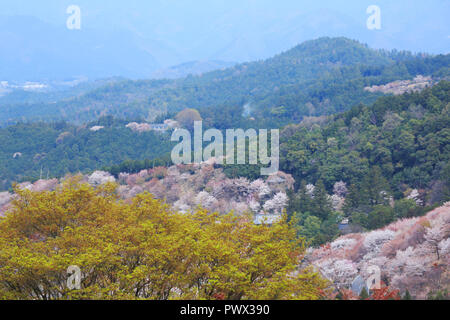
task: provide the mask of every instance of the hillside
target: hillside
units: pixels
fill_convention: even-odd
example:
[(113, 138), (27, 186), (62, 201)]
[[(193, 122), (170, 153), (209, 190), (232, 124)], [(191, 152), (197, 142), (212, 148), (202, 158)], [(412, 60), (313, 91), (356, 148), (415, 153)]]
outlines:
[[(286, 209), (290, 220), (294, 220), (299, 234), (306, 237), (311, 245), (319, 245), (333, 240), (340, 232), (338, 225), (343, 219), (348, 221), (347, 232), (374, 230), (387, 225), (398, 219), (421, 216), (430, 208), (450, 200), (449, 159), (450, 155), (448, 140), (450, 83), (444, 81), (421, 92), (379, 98), (372, 106), (358, 106), (349, 111), (327, 118), (306, 118), (299, 124), (285, 127), (281, 133), (281, 170), (294, 179), (295, 189), (284, 188), (276, 202)], [(260, 177), (256, 166), (215, 166), (211, 168), (155, 168), (170, 165), (170, 159), (164, 157), (171, 149), (168, 134), (156, 134), (152, 132), (136, 133), (126, 127), (126, 121), (105, 117), (82, 128), (65, 123), (45, 124), (20, 124), (0, 130), (4, 147), (1, 154), (3, 189), (8, 188), (13, 181), (23, 181), (49, 177), (61, 177), (68, 173), (87, 173), (101, 169), (109, 170), (123, 185), (121, 192), (132, 195), (144, 191), (149, 191), (161, 199), (165, 198), (179, 210), (191, 209), (200, 204), (222, 213), (232, 209), (241, 213), (247, 210), (257, 211), (265, 207), (266, 199), (255, 196), (250, 186)], [(96, 126), (104, 127), (96, 131), (90, 130)]]
[[(144, 300), (197, 300), (318, 299), (324, 296), (327, 283), (318, 273), (310, 269), (298, 270), (298, 259), (306, 253), (302, 239), (297, 239), (292, 229), (285, 221), (272, 226), (256, 225), (246, 217), (214, 214), (199, 208), (188, 214), (175, 211), (148, 193), (140, 194), (126, 201), (119, 201), (115, 192), (116, 187), (108, 184), (94, 188), (85, 183), (80, 183), (76, 178), (68, 180), (54, 191), (34, 192), (17, 189), (17, 196), (6, 216), (0, 219), (0, 300), (16, 299), (21, 300)], [(83, 279), (76, 291), (67, 284), (68, 265), (72, 269), (83, 270)]]
[[(104, 118), (98, 121), (81, 126), (76, 126), (66, 123), (45, 123), (19, 124), (0, 129), (0, 139), (1, 143), (0, 160), (0, 190), (10, 187), (13, 181), (37, 180), (41, 177), (60, 177), (68, 173), (73, 173), (91, 171), (104, 166), (110, 166), (129, 159), (149, 159), (160, 158), (171, 151), (170, 135), (151, 132), (136, 132), (126, 127), (127, 121)], [(101, 129), (95, 130), (96, 126)]]
[[(38, 179), (41, 169), (51, 168), (53, 175), (82, 171), (86, 173), (78, 179), (107, 192), (106, 182), (119, 182), (112, 195), (99, 202), (124, 199), (124, 204), (147, 197), (164, 201), (164, 207), (184, 216), (186, 212), (195, 212), (201, 207), (222, 216), (231, 211), (246, 224), (251, 218), (257, 225), (266, 219), (272, 222), (286, 211), (290, 226), (305, 245), (312, 247), (302, 262), (304, 267), (312, 264), (340, 290), (349, 287), (357, 275), (367, 278), (369, 266), (378, 266), (382, 271), (381, 280), (393, 290), (399, 290), (402, 296), (408, 293), (417, 299), (444, 295), (450, 281), (448, 274), (449, 256), (449, 213), (450, 187), (449, 172), (450, 82), (442, 81), (430, 88), (402, 95), (381, 97), (370, 106), (358, 105), (343, 113), (327, 117), (306, 117), (300, 123), (286, 126), (281, 135), (281, 171), (265, 180), (253, 178), (253, 167), (222, 167), (212, 162), (195, 165), (170, 166), (149, 160), (169, 151), (168, 136), (150, 132), (136, 133), (125, 127), (127, 121), (106, 117), (84, 126), (61, 123), (21, 123), (0, 130), (3, 147), (0, 159), (5, 180), (26, 179), (25, 172), (33, 176), (32, 182), (21, 183), (20, 188), (36, 192), (53, 190), (54, 193), (28, 194), (42, 200), (68, 192), (69, 199), (79, 193), (64, 189), (67, 179)], [(13, 207), (11, 201), (19, 196), (8, 192), (0, 192), (0, 212), (4, 214)], [(90, 171), (109, 165), (111, 173)], [(67, 198), (65, 194), (61, 199), (63, 207)], [(133, 158), (140, 161), (118, 162)], [(66, 210), (56, 210), (64, 215)], [(240, 114), (239, 121), (246, 120)], [(29, 237), (41, 237), (39, 233)]]
[(448, 177), (444, 172), (448, 170), (449, 158), (449, 123), (450, 83), (445, 81), (420, 93), (415, 93), (380, 98), (371, 106), (355, 106), (350, 111), (327, 118), (309, 118), (297, 125), (288, 125), (281, 134), (281, 166), (283, 170), (292, 174), (298, 183), (303, 180), (313, 183), (322, 179), (329, 190), (335, 181), (343, 180), (348, 183), (360, 182), (373, 166), (378, 166), (394, 192), (404, 191), (405, 185), (416, 188), (431, 188), (433, 181)]
[(246, 104), (250, 105), (249, 115), (261, 120), (263, 125), (279, 125), (301, 120), (304, 116), (332, 114), (343, 111), (359, 103), (371, 103), (382, 94), (365, 91), (365, 87), (383, 84), (393, 81), (411, 79), (417, 75), (432, 76), (438, 79), (449, 76), (449, 64), (450, 55), (431, 57), (415, 56), (408, 53), (389, 52), (374, 50), (358, 42), (344, 38), (321, 38), (316, 40), (306, 42), (294, 48), (267, 60), (242, 64), (223, 70), (214, 71), (198, 76), (191, 76), (176, 80), (156, 80), (124, 81), (107, 85), (80, 96), (50, 104), (4, 105), (0, 117), (0, 124), (20, 119), (38, 120), (63, 119), (78, 123), (94, 120), (101, 115), (111, 115), (121, 117), (136, 117), (153, 118), (156, 114), (188, 108), (211, 109), (227, 107), (242, 107)]
[(306, 260), (314, 265), (329, 279), (339, 288), (350, 288), (352, 283), (358, 274), (362, 275), (365, 280), (372, 274), (369, 268), (375, 266), (379, 267), (381, 271), (381, 280), (394, 289), (398, 289), (403, 297), (407, 290), (414, 299), (425, 299), (431, 294), (436, 294), (440, 292), (447, 292), (450, 288), (450, 202), (428, 213), (424, 217), (400, 220), (384, 228), (367, 233), (345, 235), (318, 249), (311, 249), (308, 254)]
[(214, 60), (210, 61), (208, 60), (206, 61), (193, 61), (184, 63), (166, 68), (160, 69), (154, 72), (151, 76), (152, 79), (173, 79), (184, 78), (190, 75), (199, 75), (216, 70), (229, 68), (234, 66), (237, 63), (222, 61)]
[[(450, 166), (449, 131), (450, 83), (444, 81), (419, 93), (408, 93), (398, 96), (381, 97), (371, 106), (359, 105), (346, 112), (330, 117), (307, 117), (300, 124), (286, 126), (281, 132), (280, 161), (280, 170), (293, 176), (296, 183), (296, 191), (290, 195), (289, 214), (299, 227), (299, 233), (310, 239), (313, 244), (319, 245), (331, 240), (337, 234), (336, 225), (340, 219), (349, 221), (348, 230), (355, 232), (378, 229), (398, 219), (422, 215), (428, 206), (434, 206), (450, 200)], [(258, 175), (257, 166), (227, 166), (224, 171), (231, 177), (246, 177), (251, 179)]]
[[(408, 190), (417, 189), (426, 203), (432, 204), (446, 198), (450, 184), (447, 177), (449, 159), (448, 140), (448, 123), (449, 83), (443, 82), (420, 93), (381, 98), (371, 106), (358, 106), (347, 112), (328, 118), (306, 117), (300, 124), (288, 126), (281, 131), (281, 169), (295, 177), (297, 189), (303, 181), (314, 184), (321, 180), (329, 192), (336, 182), (343, 181), (349, 186), (355, 185), (355, 189), (363, 189), (360, 184), (371, 170), (380, 170), (389, 188), (385, 191), (395, 198), (402, 198)], [(41, 177), (60, 177), (68, 172), (91, 171), (120, 164), (124, 160), (144, 160), (164, 157), (171, 149), (168, 135), (156, 135), (151, 132), (138, 134), (125, 127), (128, 121), (104, 117), (99, 120), (80, 126), (64, 123), (23, 123), (0, 129), (1, 148), (0, 155), (2, 189), (8, 188), (13, 181), (35, 180)], [(256, 124), (242, 115), (239, 108), (230, 108), (219, 113), (202, 111), (206, 127), (226, 128), (250, 126)], [(225, 167), (225, 174), (256, 179), (253, 168), (244, 166), (239, 168)], [(348, 207), (347, 215), (365, 205), (366, 197)], [(96, 132), (88, 130), (95, 126), (105, 126), (104, 130)], [(145, 169), (151, 161), (147, 161), (147, 166), (134, 164), (136, 168)], [(131, 169), (127, 165), (122, 167), (123, 172)], [(14, 158), (16, 152), (22, 155)], [(128, 141), (134, 141), (133, 146)]]
[[(86, 187), (77, 186), (78, 183), (86, 183), (97, 189), (100, 199), (95, 202), (96, 213), (100, 202), (124, 199), (126, 204), (141, 199), (158, 199), (164, 202), (164, 207), (173, 215), (191, 217), (203, 209), (221, 214), (218, 219), (227, 219), (231, 210), (241, 223), (269, 221), (275, 217), (280, 221), (280, 215), (287, 206), (288, 199), (286, 195), (292, 188), (294, 181), (290, 175), (280, 172), (269, 177), (265, 180), (229, 179), (224, 176), (222, 169), (215, 168), (214, 161), (199, 165), (160, 167), (149, 170), (143, 170), (137, 174), (120, 174), (117, 179), (106, 172), (97, 171), (89, 175), (83, 175), (73, 178), (42, 180), (32, 183), (26, 182), (17, 186), (15, 195), (7, 192), (0, 193), (0, 218), (0, 224), (17, 216), (18, 208), (27, 208), (48, 198), (67, 192), (66, 196), (59, 202), (66, 206), (68, 201), (74, 206), (75, 197), (80, 193), (84, 195), (83, 203), (92, 199), (86, 192)], [(375, 266), (381, 269), (380, 280), (392, 290), (398, 290), (403, 297), (407, 292), (415, 299), (425, 299), (431, 295), (445, 294), (449, 288), (450, 280), (448, 267), (450, 263), (450, 202), (419, 217), (405, 219), (401, 214), (400, 199), (393, 208), (398, 220), (380, 229), (369, 232), (351, 233), (339, 232), (336, 225), (339, 214), (335, 217), (334, 225), (328, 225), (327, 229), (319, 230), (322, 238), (326, 238), (331, 226), (336, 228), (335, 234), (331, 235), (330, 242), (321, 246), (310, 247), (304, 256), (300, 257), (300, 270), (308, 270), (311, 265), (324, 277), (330, 281), (331, 286), (335, 292), (343, 292), (350, 287), (358, 275), (367, 280)], [(333, 210), (338, 210), (346, 200), (345, 183), (336, 183), (334, 190), (335, 194), (329, 197)], [(302, 238), (303, 243), (311, 245), (314, 236), (311, 232), (312, 228), (307, 222), (304, 226), (290, 224)], [(320, 185), (309, 185), (307, 195), (314, 204), (323, 201)], [(31, 197), (36, 200), (25, 202), (22, 207), (17, 207), (17, 200), (22, 201)], [(117, 182), (117, 187), (107, 186), (111, 182)], [(65, 213), (64, 209), (49, 212)], [(75, 187), (76, 192), (68, 192)], [(275, 230), (282, 226), (274, 225)], [(113, 190), (112, 196), (106, 195)], [(53, 199), (52, 206), (58, 201)], [(40, 219), (47, 223), (48, 219)], [(339, 233), (340, 237), (334, 238)]]
[[(222, 169), (217, 167), (213, 161), (208, 161), (200, 165), (156, 166), (152, 169), (142, 170), (135, 174), (121, 173), (115, 177), (107, 172), (99, 171), (79, 176), (81, 180), (94, 186), (99, 186), (108, 182), (114, 182), (118, 183), (117, 194), (121, 199), (130, 199), (145, 192), (151, 193), (154, 198), (164, 201), (178, 211), (184, 213), (194, 211), (200, 206), (212, 212), (217, 212), (224, 215), (232, 211), (237, 215), (241, 216), (249, 214), (264, 215), (280, 215), (287, 206), (288, 202), (287, 194), (293, 187), (294, 181), (291, 176), (281, 172), (271, 175), (265, 179), (261, 178), (253, 181), (248, 180), (244, 178), (232, 179), (226, 177)], [(51, 191), (64, 184), (65, 178), (59, 179), (43, 179), (33, 182), (28, 181), (18, 184), (19, 188), (36, 192)], [(10, 202), (14, 197), (14, 193), (0, 192), (0, 215), (6, 212), (10, 206)]]

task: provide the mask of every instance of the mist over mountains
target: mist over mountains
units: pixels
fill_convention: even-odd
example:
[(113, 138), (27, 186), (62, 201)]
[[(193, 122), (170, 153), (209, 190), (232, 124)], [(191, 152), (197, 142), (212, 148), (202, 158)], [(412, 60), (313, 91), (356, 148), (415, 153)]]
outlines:
[[(422, 3), (415, 1), (378, 1), (377, 5), (381, 8), (382, 30), (367, 30), (366, 23), (369, 15), (365, 12), (371, 1), (322, 1), (318, 3), (309, 3), (302, 1), (236, 1), (189, 1), (159, 0), (147, 1), (133, 0), (124, 5), (121, 1), (96, 2), (81, 0), (75, 2), (46, 0), (37, 2), (5, 0), (0, 7), (0, 62), (0, 80), (40, 81), (48, 79), (69, 79), (83, 77), (94, 79), (116, 76), (132, 78), (146, 78), (186, 76), (185, 72), (167, 72), (169, 67), (194, 61), (194, 68), (189, 68), (188, 73), (197, 73), (211, 70), (207, 66), (219, 61), (226, 64), (258, 60), (267, 58), (307, 40), (325, 36), (345, 36), (368, 44), (374, 48), (396, 49), (432, 53), (448, 53), (450, 46), (448, 14), (450, 10), (449, 3), (444, 0), (435, 0)], [(66, 29), (67, 7), (73, 3), (81, 8), (81, 30), (70, 30)]]
[[(231, 67), (178, 79), (150, 80), (128, 80), (120, 78), (82, 83), (70, 90), (48, 94), (22, 92), (12, 92), (0, 98), (2, 109), (0, 116), (0, 125), (14, 124), (18, 121), (33, 121), (64, 120), (80, 124), (106, 115), (128, 119), (145, 119), (152, 122), (159, 115), (194, 107), (209, 115), (215, 125), (237, 125), (235, 117), (244, 114), (259, 121), (261, 126), (278, 127), (294, 121), (300, 121), (306, 116), (322, 116), (344, 111), (360, 103), (371, 104), (384, 93), (373, 90), (366, 90), (367, 87), (383, 85), (400, 80), (410, 81), (417, 76), (428, 76), (431, 82), (449, 79), (449, 55), (416, 55), (406, 52), (375, 50), (357, 41), (342, 37), (334, 38), (324, 37), (303, 43), (266, 60), (237, 64)], [(189, 63), (167, 70), (173, 73), (193, 72), (194, 67), (202, 67), (201, 63)], [(244, 110), (244, 106), (250, 106), (250, 110)], [(229, 116), (224, 118), (225, 109)], [(219, 124), (213, 119), (220, 119)]]
[(59, 28), (43, 22), (35, 17), (25, 16), (8, 17), (2, 16), (0, 20), (0, 40), (3, 45), (0, 54), (2, 68), (0, 72), (1, 80), (21, 80), (36, 81), (84, 77), (92, 78), (111, 77), (117, 74), (121, 74), (131, 77), (143, 77), (151, 73), (157, 66), (155, 59), (148, 53), (137, 47), (129, 33), (125, 31), (119, 31), (112, 33), (106, 33), (81, 30), (74, 32), (65, 28)]
[(262, 300), (265, 305), (237, 305), (229, 314), (251, 314), (274, 317), (270, 300), (450, 300), (450, 19), (450, 0), (323, 0), (311, 2), (299, 0), (0, 0), (0, 300), (198, 300), (202, 303), (180, 311), (165, 304), (174, 317), (193, 315), (213, 317), (214, 308), (200, 306), (211, 300)]

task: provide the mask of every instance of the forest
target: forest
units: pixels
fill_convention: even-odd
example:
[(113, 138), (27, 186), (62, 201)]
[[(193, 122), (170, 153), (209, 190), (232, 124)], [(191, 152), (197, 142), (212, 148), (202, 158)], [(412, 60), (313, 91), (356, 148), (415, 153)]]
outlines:
[[(158, 158), (167, 153), (169, 154), (172, 147), (168, 133), (143, 132), (135, 132), (126, 127), (127, 121), (105, 117), (91, 123), (81, 126), (77, 126), (64, 122), (51, 122), (21, 123), (0, 129), (0, 140), (2, 144), (0, 151), (0, 189), (9, 189), (12, 182), (35, 181), (40, 178), (48, 178), (61, 177), (68, 173), (88, 172), (104, 166), (111, 166), (130, 159), (153, 159)], [(104, 127), (100, 130), (96, 131), (90, 130), (95, 126)]]
[[(0, 300), (9, 299), (51, 300), (58, 299), (135, 300), (146, 299), (157, 300), (180, 299), (236, 300), (247, 299), (320, 299), (329, 293), (327, 281), (309, 267), (297, 272), (297, 261), (305, 252), (303, 241), (297, 238), (294, 230), (285, 222), (272, 227), (255, 225), (248, 219), (230, 214), (223, 216), (209, 213), (205, 210), (198, 210), (191, 215), (177, 213), (147, 192), (134, 197), (131, 203), (118, 202), (113, 183), (96, 188), (71, 180), (58, 190), (39, 193), (16, 190), (20, 196), (15, 202), (13, 212), (0, 222)], [(83, 269), (83, 285), (74, 291), (66, 286), (67, 268), (71, 264)]]
[(272, 58), (266, 60), (239, 64), (230, 68), (174, 80), (124, 80), (110, 81), (103, 85), (86, 92), (75, 90), (73, 95), (53, 102), (26, 100), (22, 102), (9, 98), (10, 103), (3, 103), (0, 119), (0, 125), (12, 124), (20, 120), (65, 120), (79, 124), (96, 120), (103, 115), (111, 115), (120, 118), (141, 118), (151, 121), (157, 116), (166, 112), (178, 112), (186, 108), (211, 109), (221, 112), (224, 108), (246, 107), (245, 114), (250, 118), (254, 118), (261, 127), (280, 127), (289, 123), (301, 121), (304, 116), (314, 116), (327, 115), (344, 111), (360, 103), (370, 104), (383, 94), (368, 92), (363, 88), (399, 80), (411, 79), (418, 75), (431, 76), (439, 81), (449, 77), (450, 54), (432, 56), (401, 51), (374, 50), (356, 41), (345, 38), (320, 38), (315, 40), (305, 42)]
[[(110, 79), (81, 85), (73, 90), (43, 94), (15, 92), (0, 99), (0, 299), (326, 299), (387, 299), (414, 298), (447, 299), (448, 261), (450, 254), (450, 55), (413, 54), (405, 51), (374, 50), (359, 42), (343, 38), (321, 38), (307, 42), (267, 60), (239, 64), (233, 67), (179, 79), (139, 80)], [(262, 178), (259, 165), (224, 165), (213, 160), (186, 165), (174, 165), (171, 160), (173, 126), (160, 131), (139, 129), (167, 120), (191, 131), (194, 121), (203, 120), (203, 129), (280, 129), (280, 171)], [(372, 264), (383, 269), (383, 287), (354, 297), (348, 289), (356, 275), (365, 273)], [(85, 281), (79, 290), (67, 290), (64, 283), (67, 265), (83, 266)]]
[[(380, 98), (371, 106), (359, 105), (346, 112), (326, 118), (320, 117), (310, 117), (295, 125), (288, 125), (281, 131), (280, 162), (280, 170), (292, 175), (296, 182), (296, 191), (290, 195), (289, 214), (297, 219), (302, 233), (316, 244), (321, 244), (331, 240), (339, 233), (337, 227), (338, 219), (348, 218), (353, 231), (372, 230), (380, 228), (398, 219), (423, 215), (432, 208), (450, 200), (450, 151), (448, 142), (450, 138), (450, 95), (450, 83), (445, 81), (420, 93), (414, 93)], [(256, 166), (225, 166), (224, 171), (231, 177), (245, 177), (254, 179), (260, 169)], [(339, 216), (327, 194), (346, 197)], [(395, 206), (391, 205), (395, 199)]]

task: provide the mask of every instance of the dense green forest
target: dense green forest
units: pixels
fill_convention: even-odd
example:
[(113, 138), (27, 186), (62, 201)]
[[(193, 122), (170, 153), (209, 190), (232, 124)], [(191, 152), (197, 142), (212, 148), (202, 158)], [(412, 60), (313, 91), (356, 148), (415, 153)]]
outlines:
[[(60, 177), (68, 173), (87, 172), (106, 166), (110, 166), (129, 159), (155, 159), (171, 151), (170, 133), (134, 132), (124, 126), (129, 122), (105, 117), (84, 126), (75, 126), (66, 122), (36, 123), (21, 123), (0, 129), (0, 139), (1, 143), (0, 156), (0, 188), (4, 189), (9, 187), (13, 181), (33, 180), (50, 177)], [(91, 126), (104, 126), (104, 129), (95, 132), (90, 130)]]
[[(325, 124), (302, 124), (285, 128), (282, 146), (282, 169), (292, 174), (301, 185), (298, 192), (291, 196), (290, 212), (299, 220), (301, 233), (317, 244), (329, 241), (337, 234), (336, 217), (326, 196), (326, 191), (331, 189), (336, 181), (343, 181), (349, 186), (341, 216), (346, 216), (354, 227), (372, 230), (383, 227), (397, 219), (422, 215), (435, 205), (450, 200), (450, 82), (443, 82), (421, 93), (407, 94), (395, 97), (382, 97), (370, 107), (360, 105), (345, 113), (334, 116)], [(422, 206), (418, 206), (416, 201), (404, 198), (411, 189), (422, 189)], [(306, 183), (315, 183), (314, 199), (306, 195)], [(396, 200), (393, 208), (391, 198)]]
[(111, 115), (121, 118), (134, 118), (139, 117), (151, 119), (164, 112), (176, 112), (186, 108), (209, 109), (219, 113), (226, 107), (240, 107), (248, 118), (254, 118), (262, 126), (272, 126), (277, 127), (302, 120), (304, 116), (328, 115), (343, 111), (358, 103), (372, 104), (381, 94), (364, 91), (365, 86), (384, 84), (394, 80), (411, 79), (418, 74), (431, 75), (436, 78), (444, 78), (449, 76), (450, 55), (431, 56), (419, 55), (403, 52), (374, 50), (358, 42), (344, 38), (321, 38), (316, 40), (306, 42), (273, 58), (262, 61), (240, 64), (230, 68), (175, 80), (152, 80), (111, 82), (104, 86), (80, 95), (51, 103), (25, 103), (3, 104), (0, 116), (0, 124), (7, 124), (19, 120), (66, 120), (80, 124), (88, 121), (92, 121), (103, 115)]
[[(414, 93), (397, 96), (380, 97), (372, 106), (359, 105), (346, 112), (326, 118), (322, 117), (312, 117), (305, 119), (299, 124), (286, 126), (281, 133), (280, 160), (282, 170), (293, 175), (297, 183), (296, 191), (290, 194), (290, 203), (288, 213), (292, 219), (296, 219), (300, 235), (304, 236), (316, 245), (330, 241), (339, 234), (338, 224), (344, 217), (348, 217), (353, 231), (370, 230), (380, 228), (398, 219), (423, 215), (432, 208), (450, 199), (450, 82), (444, 81), (437, 85), (420, 93)], [(335, 183), (343, 181), (348, 187), (342, 212), (335, 211), (327, 194), (332, 194)], [(245, 177), (256, 180), (260, 171), (257, 166), (236, 166), (225, 166), (225, 172), (231, 177)], [(419, 205), (417, 199), (407, 199), (406, 195), (413, 189), (418, 189), (420, 194)], [(314, 192), (308, 191), (307, 184), (315, 186)]]
[[(300, 235), (305, 236), (314, 245), (322, 244), (335, 238), (339, 234), (338, 223), (347, 216), (353, 231), (370, 230), (382, 227), (398, 219), (422, 215), (450, 198), (450, 82), (443, 81), (435, 86), (422, 92), (380, 98), (371, 106), (359, 105), (346, 112), (328, 117), (308, 117), (300, 123), (286, 126), (281, 132), (281, 169), (293, 175), (297, 183), (296, 191), (290, 193), (289, 216), (296, 221)], [(254, 180), (259, 178), (260, 167), (251, 165), (224, 166), (225, 173), (231, 178), (244, 177)], [(134, 172), (154, 166), (155, 161), (127, 161), (107, 169), (116, 176), (119, 172)], [(333, 193), (336, 182), (344, 182), (348, 188), (341, 211), (335, 211), (327, 195)], [(413, 189), (420, 190), (418, 198), (409, 200), (406, 196)], [(236, 113), (234, 117), (238, 123), (246, 124)], [(228, 122), (231, 116), (222, 116), (221, 120)], [(314, 185), (314, 192), (308, 190), (307, 184)]]
[[(388, 181), (389, 189), (395, 198), (400, 198), (407, 187), (427, 189), (438, 188), (435, 181), (441, 181), (438, 177), (449, 177), (449, 152), (448, 147), (449, 135), (448, 100), (449, 82), (443, 82), (422, 92), (395, 96), (381, 97), (371, 106), (359, 105), (344, 113), (327, 117), (308, 117), (299, 123), (286, 126), (281, 132), (281, 169), (293, 175), (299, 186), (302, 180), (312, 183), (322, 180), (327, 190), (331, 190), (335, 181), (343, 181), (350, 184), (363, 180), (374, 166), (378, 167), (383, 177)], [(130, 121), (120, 120), (107, 116), (83, 126), (77, 126), (64, 122), (42, 123), (20, 123), (0, 130), (1, 145), (0, 160), (2, 165), (1, 180), (20, 180), (39, 177), (42, 167), (44, 178), (49, 171), (50, 177), (63, 175), (67, 172), (93, 170), (106, 167), (116, 175), (117, 171), (136, 172), (154, 163), (153, 159), (158, 158), (157, 164), (170, 164), (168, 155), (172, 145), (169, 141), (170, 132), (161, 135), (150, 132), (136, 133), (124, 126)], [(222, 129), (229, 127), (249, 127), (256, 123), (243, 116), (240, 108), (230, 107), (218, 115), (209, 109), (201, 111), (206, 128), (211, 127)], [(237, 167), (225, 166), (225, 172), (232, 176), (246, 176), (255, 180), (259, 173), (259, 168), (252, 166)], [(96, 133), (88, 129), (96, 125), (106, 126)], [(13, 158), (15, 152), (23, 155)], [(431, 193), (430, 197), (442, 197)]]
[[(402, 190), (407, 186), (417, 188), (431, 188), (436, 178), (450, 176), (444, 172), (449, 168), (449, 149), (448, 142), (450, 137), (449, 100), (450, 81), (443, 81), (435, 86), (420, 93), (408, 93), (398, 96), (381, 97), (370, 106), (360, 104), (343, 113), (326, 117), (307, 117), (297, 124), (291, 124), (284, 127), (281, 132), (281, 169), (293, 175), (299, 186), (302, 180), (312, 183), (322, 180), (327, 190), (331, 190), (335, 181), (344, 181), (350, 184), (354, 181), (361, 181), (369, 172), (372, 167), (379, 166), (382, 175), (389, 181), (389, 188), (395, 196), (401, 197)], [(213, 123), (219, 128), (227, 128), (224, 124), (237, 123), (245, 127), (252, 123), (239, 116), (239, 110), (231, 108), (223, 111), (221, 117), (202, 112), (205, 122)], [(225, 166), (226, 171), (231, 176), (245, 176), (251, 178), (260, 171), (258, 167), (248, 166)]]
[(379, 167), (381, 175), (389, 181), (389, 188), (398, 196), (406, 186), (417, 188), (431, 188), (434, 181), (450, 176), (445, 174), (450, 168), (450, 113), (450, 82), (444, 81), (430, 89), (426, 89), (421, 93), (414, 93), (380, 98), (371, 106), (359, 105), (344, 113), (333, 116), (321, 123), (318, 119), (309, 119), (297, 125), (289, 125), (282, 131), (281, 156), (282, 170), (291, 173), (298, 182), (305, 180), (312, 183), (322, 179), (328, 191), (337, 180), (352, 183), (363, 180), (374, 166)]
[[(444, 80), (421, 92), (390, 96), (363, 90), (367, 86), (384, 84), (399, 79), (410, 79), (417, 75), (431, 75), (435, 81), (449, 78), (450, 55), (432, 56), (373, 50), (357, 42), (342, 38), (324, 38), (308, 42), (268, 60), (238, 65), (232, 68), (176, 80), (142, 81), (111, 81), (97, 89), (54, 103), (42, 100), (38, 103), (1, 105), (0, 122), (5, 125), (10, 121), (25, 120), (0, 129), (0, 190), (9, 188), (12, 182), (62, 176), (66, 174), (104, 169), (117, 176), (121, 172), (136, 173), (143, 169), (170, 165), (170, 133), (135, 132), (125, 127), (131, 120), (141, 122), (151, 118), (156, 122), (176, 117), (178, 110), (195, 107), (203, 120), (204, 129), (251, 128), (281, 128), (280, 169), (294, 176), (297, 188), (289, 195), (288, 217), (295, 220), (299, 234), (316, 245), (332, 240), (339, 234), (338, 223), (347, 217), (354, 231), (380, 228), (399, 218), (421, 215), (432, 207), (450, 199), (450, 117), (450, 82)], [(246, 177), (252, 180), (259, 179), (259, 166), (235, 166), (227, 165), (222, 168), (228, 177)], [(338, 181), (346, 185), (345, 203), (339, 211), (334, 209), (328, 196)], [(407, 199), (406, 195), (416, 188), (420, 199)], [(101, 130), (91, 131), (92, 126), (104, 126)], [(47, 122), (32, 122), (39, 119)]]

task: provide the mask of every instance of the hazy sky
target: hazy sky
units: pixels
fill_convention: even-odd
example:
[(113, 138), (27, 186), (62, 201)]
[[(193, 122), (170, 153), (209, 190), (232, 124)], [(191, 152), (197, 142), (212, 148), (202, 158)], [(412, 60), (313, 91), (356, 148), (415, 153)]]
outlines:
[[(382, 11), (383, 32), (400, 33), (405, 36), (414, 36), (413, 31), (423, 26), (447, 33), (447, 41), (450, 41), (450, 0), (319, 0), (315, 1), (291, 0), (126, 0), (5, 0), (1, 0), (0, 14), (11, 15), (31, 15), (56, 25), (64, 26), (67, 18), (66, 9), (71, 4), (79, 5), (82, 10), (83, 27), (97, 29), (127, 28), (157, 36), (172, 38), (176, 39), (180, 35), (204, 31), (209, 26), (214, 25), (225, 18), (230, 16), (229, 25), (225, 23), (220, 26), (225, 29), (237, 24), (244, 28), (249, 28), (266, 20), (276, 20), (326, 9), (350, 18), (364, 28), (367, 17), (366, 8), (370, 5), (378, 5)], [(241, 18), (245, 21), (235, 21)]]
[[(232, 30), (238, 28), (237, 33), (241, 32), (240, 28), (244, 30), (264, 27), (264, 22), (282, 20), (296, 15), (313, 14), (324, 9), (352, 20), (363, 29), (368, 17), (366, 10), (369, 5), (378, 5), (382, 12), (382, 30), (378, 33), (407, 38), (411, 38), (410, 50), (427, 49), (427, 44), (421, 45), (420, 41), (427, 39), (413, 39), (419, 29), (435, 30), (441, 36), (440, 40), (450, 46), (450, 0), (319, 0), (315, 1), (293, 0), (126, 0), (1, 0), (0, 14), (9, 15), (31, 15), (58, 26), (64, 27), (67, 17), (66, 8), (73, 3), (82, 9), (83, 28), (115, 30), (123, 28), (145, 34), (154, 39), (172, 41), (182, 41), (184, 37), (189, 42), (197, 34), (204, 34), (210, 27)], [(327, 28), (326, 22), (320, 26), (323, 31), (333, 33), (333, 25)]]
[[(58, 0), (0, 0), (0, 18), (8, 16), (0, 31), (0, 41), (13, 39), (18, 43), (10, 48), (11, 53), (21, 48), (18, 38), (27, 46), (27, 59), (31, 61), (39, 53), (43, 60), (46, 54), (41, 47), (33, 47), (32, 43), (47, 43), (62, 52), (70, 50), (70, 41), (77, 41), (93, 50), (102, 47), (107, 52), (122, 49), (121, 55), (124, 60), (134, 60), (138, 66), (140, 57), (147, 61), (152, 60), (149, 69), (168, 66), (194, 60), (218, 60), (238, 62), (267, 58), (307, 40), (323, 36), (345, 36), (366, 43), (375, 48), (409, 50), (415, 52), (450, 53), (450, 0), (321, 0), (314, 1), (290, 0)], [(67, 9), (68, 5), (78, 5), (81, 9), (82, 32), (60, 35), (66, 31)], [(371, 5), (377, 5), (381, 10), (381, 30), (368, 30), (366, 24), (368, 17), (366, 10)], [(29, 28), (38, 28), (23, 16), (34, 16), (48, 25), (39, 27), (44, 31), (27, 39)], [(84, 63), (96, 52), (86, 50)], [(52, 52), (52, 60), (58, 53)], [(20, 34), (14, 38), (10, 34)], [(129, 57), (125, 49), (130, 51)]]

